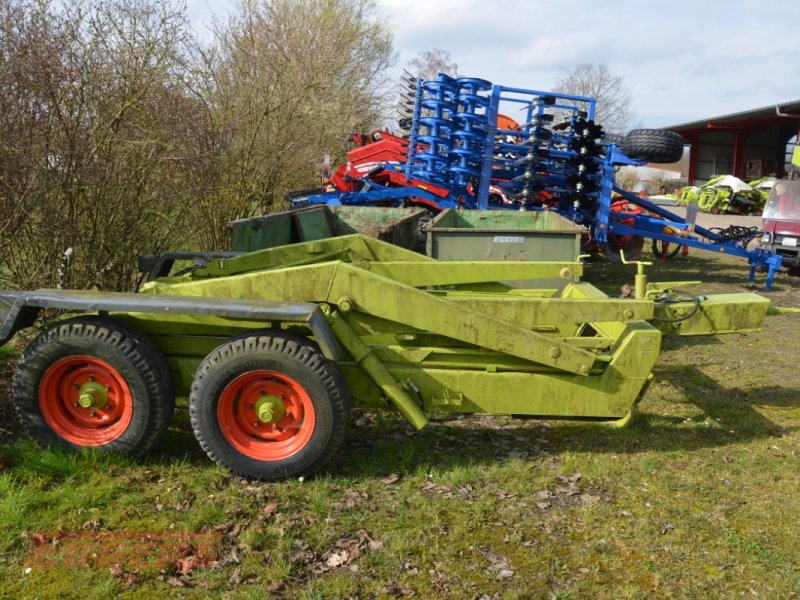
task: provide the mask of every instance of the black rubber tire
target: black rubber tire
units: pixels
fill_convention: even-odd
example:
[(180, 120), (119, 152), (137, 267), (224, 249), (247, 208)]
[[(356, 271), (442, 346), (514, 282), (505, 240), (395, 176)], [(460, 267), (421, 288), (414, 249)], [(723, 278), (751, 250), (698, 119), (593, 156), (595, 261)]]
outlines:
[(605, 133), (602, 138), (602, 142), (619, 145), (622, 143), (626, 136), (620, 134), (612, 133)]
[[(340, 451), (346, 441), (350, 416), (350, 397), (345, 381), (337, 365), (324, 357), (318, 347), (301, 336), (278, 330), (265, 330), (234, 337), (220, 345), (205, 358), (196, 372), (190, 395), (190, 414), (193, 431), (202, 448), (213, 461), (244, 477), (262, 480), (276, 480), (311, 475), (329, 463)], [(237, 449), (223, 433), (218, 414), (218, 408), (222, 393), (231, 382), (241, 375), (257, 370), (268, 370), (290, 377), (301, 386), (310, 398), (315, 414), (314, 429), (308, 442), (290, 456), (277, 460), (267, 460), (251, 457)]]
[(618, 145), (629, 158), (655, 163), (673, 163), (679, 161), (683, 155), (684, 145), (683, 137), (679, 134), (668, 130), (660, 129), (638, 129), (630, 131)]
[(631, 236), (623, 248), (613, 235), (609, 235), (608, 240), (603, 246), (603, 251), (606, 258), (609, 262), (616, 263), (621, 263), (620, 249), (625, 250), (625, 260), (637, 260), (641, 254), (644, 243), (644, 238), (637, 236)]
[(665, 261), (675, 257), (681, 251), (681, 244), (673, 243), (668, 248), (666, 253), (663, 252), (662, 240), (653, 239), (651, 247), (652, 252), (657, 259)]
[[(18, 416), (25, 431), (41, 445), (73, 448), (90, 447), (103, 451), (138, 457), (146, 453), (160, 440), (167, 428), (174, 409), (174, 395), (172, 379), (165, 358), (151, 340), (125, 323), (110, 318), (90, 316), (83, 316), (57, 322), (34, 339), (24, 352), (17, 365), (12, 381), (13, 402)], [(86, 356), (104, 361), (116, 370), (130, 389), (132, 410), (130, 422), (120, 436), (111, 442), (100, 445), (83, 445), (69, 441), (56, 432), (44, 417), (39, 396), (40, 384), (47, 370), (59, 360), (74, 356)]]

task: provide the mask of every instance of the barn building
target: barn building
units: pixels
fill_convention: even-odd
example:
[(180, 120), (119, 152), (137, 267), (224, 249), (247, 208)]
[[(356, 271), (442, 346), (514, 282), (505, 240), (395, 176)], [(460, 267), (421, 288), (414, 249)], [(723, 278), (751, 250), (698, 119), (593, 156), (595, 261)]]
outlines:
[(682, 135), (690, 148), (688, 178), (690, 184), (702, 183), (718, 175), (732, 174), (744, 180), (765, 176), (784, 177), (800, 132), (800, 100), (772, 106), (665, 127)]

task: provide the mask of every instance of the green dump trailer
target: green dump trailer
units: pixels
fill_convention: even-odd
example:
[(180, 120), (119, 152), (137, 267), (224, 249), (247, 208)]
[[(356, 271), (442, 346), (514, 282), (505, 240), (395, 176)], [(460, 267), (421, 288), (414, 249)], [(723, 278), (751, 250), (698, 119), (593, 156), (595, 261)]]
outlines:
[[(758, 329), (769, 309), (769, 301), (753, 293), (699, 298), (675, 291), (683, 284), (659, 285), (648, 283), (641, 263), (631, 298), (612, 298), (579, 279), (583, 269), (581, 262), (440, 261), (361, 235), (348, 235), (242, 253), (197, 254), (189, 273), (169, 275), (175, 254), (160, 258), (152, 279), (136, 294), (51, 290), (0, 293), (0, 344), (45, 316), (60, 315), (33, 340), (22, 355), (13, 378), (13, 401), (24, 429), (41, 444), (94, 448), (137, 456), (148, 453), (168, 426), (176, 397), (188, 397), (192, 430), (210, 459), (249, 478), (276, 479), (308, 475), (323, 467), (343, 448), (352, 406), (398, 410), (415, 428), (424, 428), (431, 414), (479, 412), (557, 418), (602, 420), (622, 424), (631, 418), (651, 379), (663, 333), (694, 335)], [(537, 279), (565, 280), (562, 290), (518, 289), (498, 282)]]

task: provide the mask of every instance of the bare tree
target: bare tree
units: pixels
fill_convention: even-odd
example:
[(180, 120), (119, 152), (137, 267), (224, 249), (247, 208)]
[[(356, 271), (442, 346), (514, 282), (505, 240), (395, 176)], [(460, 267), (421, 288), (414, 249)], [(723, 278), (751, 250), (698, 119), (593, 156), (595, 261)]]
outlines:
[[(64, 277), (67, 285), (108, 289), (131, 289), (135, 281), (135, 256), (182, 243), (181, 230), (174, 225), (184, 220), (187, 195), (179, 174), (188, 156), (187, 126), (193, 121), (193, 107), (181, 90), (182, 45), (187, 42), (188, 22), (181, 10), (168, 1), (112, 0), (95, 2), (35, 0), (31, 2), (5, 2), (0, 9), (0, 137), (5, 141), (0, 157), (3, 214), (0, 265), (0, 285), (9, 286), (55, 285)], [(73, 258), (66, 276), (59, 272), (65, 252)]]
[[(66, 286), (124, 290), (135, 287), (135, 255), (185, 248), (224, 248), (227, 243), (225, 224), (231, 219), (279, 207), (284, 192), (316, 182), (323, 153), (345, 151), (349, 133), (380, 124), (387, 101), (383, 96), (385, 72), (394, 59), (390, 34), (374, 15), (373, 0), (246, 0), (228, 23), (220, 25), (212, 48), (198, 47), (180, 0), (7, 0), (0, 7), (0, 287)], [(67, 256), (70, 268), (61, 272)]]
[(556, 87), (555, 91), (573, 95), (591, 97), (596, 100), (596, 108), (595, 121), (601, 124), (607, 132), (618, 133), (624, 133), (630, 128), (633, 117), (632, 105), (632, 95), (622, 76), (616, 75), (604, 64), (581, 63), (571, 70), (562, 69), (562, 73), (556, 81)]
[(374, 3), (370, 0), (245, 0), (228, 22), (217, 27), (215, 45), (203, 54), (202, 72), (195, 78), (195, 89), (210, 114), (212, 140), (221, 150), (216, 158), (220, 178), (209, 187), (195, 221), (200, 225), (199, 235), (205, 247), (219, 247), (224, 237), (224, 225), (228, 220), (278, 208), (286, 191), (317, 184), (323, 153), (344, 154), (349, 134), (379, 124), (387, 104), (381, 90), (385, 88), (385, 73), (394, 60), (390, 34), (374, 15)]
[(447, 50), (440, 48), (434, 48), (418, 52), (416, 56), (408, 61), (406, 65), (406, 70), (414, 76), (424, 80), (431, 80), (436, 79), (438, 73), (445, 73), (454, 77), (458, 77), (458, 64), (452, 61), (451, 53)]
[(631, 167), (622, 167), (615, 175), (615, 184), (619, 187), (626, 190), (632, 190), (639, 182), (639, 174), (635, 168)]

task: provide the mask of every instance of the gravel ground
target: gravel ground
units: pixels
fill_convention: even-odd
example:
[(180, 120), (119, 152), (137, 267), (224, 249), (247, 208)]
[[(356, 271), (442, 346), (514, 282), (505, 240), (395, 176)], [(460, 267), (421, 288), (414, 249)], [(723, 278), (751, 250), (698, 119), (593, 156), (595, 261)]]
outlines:
[[(728, 214), (714, 214), (699, 212), (697, 217), (696, 224), (708, 229), (712, 227), (725, 227), (732, 225), (751, 227), (755, 226), (760, 228), (762, 219), (760, 216), (747, 216)], [(669, 207), (663, 207), (682, 217), (685, 217), (686, 211), (684, 207), (673, 206)]]

